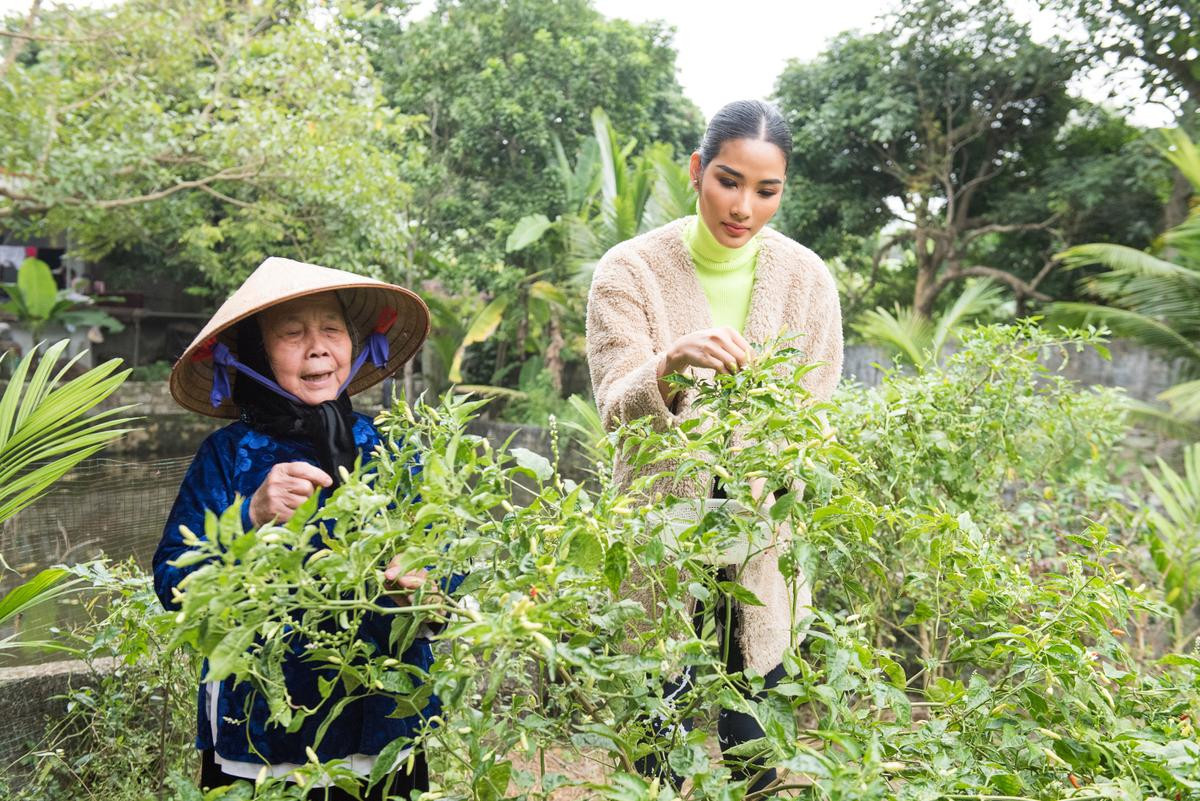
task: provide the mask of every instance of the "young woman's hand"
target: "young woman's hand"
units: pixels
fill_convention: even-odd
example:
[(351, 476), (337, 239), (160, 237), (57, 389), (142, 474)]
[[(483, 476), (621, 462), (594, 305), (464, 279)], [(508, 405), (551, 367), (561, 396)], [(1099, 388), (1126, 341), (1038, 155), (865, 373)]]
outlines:
[(704, 329), (688, 334), (676, 340), (661, 357), (658, 367), (658, 387), (665, 403), (669, 403), (674, 389), (663, 380), (664, 376), (681, 372), (688, 366), (713, 369), (720, 373), (730, 374), (744, 367), (754, 354), (753, 349), (740, 333), (730, 326)]
[(273, 520), (283, 523), (289, 520), (297, 508), (310, 498), (321, 487), (332, 486), (332, 478), (321, 469), (304, 462), (286, 462), (274, 465), (263, 482), (251, 497), (249, 511), (251, 521), (256, 527)]

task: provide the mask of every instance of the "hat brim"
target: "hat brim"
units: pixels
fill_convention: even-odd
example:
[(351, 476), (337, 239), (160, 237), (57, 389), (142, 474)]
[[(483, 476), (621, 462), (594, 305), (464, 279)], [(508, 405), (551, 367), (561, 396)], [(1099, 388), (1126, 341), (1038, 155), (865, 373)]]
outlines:
[(174, 365), (170, 378), (170, 393), (181, 406), (203, 415), (225, 419), (236, 419), (240, 413), (230, 397), (214, 408), (210, 399), (214, 367), (211, 357), (199, 358), (208, 342), (214, 338), (236, 352), (235, 328), (238, 323), (272, 306), (295, 299), (327, 292), (336, 292), (344, 307), (348, 325), (352, 326), (362, 339), (371, 333), (384, 310), (390, 308), (397, 316), (387, 333), (389, 347), (387, 364), (379, 369), (367, 360), (347, 388), (347, 394), (355, 395), (375, 385), (391, 375), (417, 354), (429, 333), (430, 317), (426, 304), (413, 292), (405, 288), (363, 278), (361, 282), (346, 282), (333, 287), (325, 286), (277, 295), (268, 302), (217, 322), (220, 310)]

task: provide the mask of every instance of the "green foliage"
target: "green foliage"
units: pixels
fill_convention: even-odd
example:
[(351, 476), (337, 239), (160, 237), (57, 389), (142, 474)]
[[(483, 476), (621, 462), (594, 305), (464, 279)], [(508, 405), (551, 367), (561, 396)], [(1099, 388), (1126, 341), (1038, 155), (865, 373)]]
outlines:
[(129, 801), (162, 798), (171, 784), (178, 790), (194, 781), (195, 682), (200, 664), (186, 655), (165, 649), (174, 627), (171, 617), (163, 613), (149, 577), (133, 561), (123, 564), (89, 563), (70, 568), (74, 581), (90, 587), (85, 605), (88, 621), (69, 633), (66, 641), (89, 668), (84, 678), (65, 691), (65, 714), (52, 721), (43, 741), (26, 760), (26, 765), (11, 776), (13, 784), (7, 788), (0, 778), (0, 787), (12, 801), (41, 801), (82, 797)]
[(411, 120), (386, 108), (373, 83), (367, 53), (348, 33), (344, 20), (357, 8), (351, 2), (328, 14), (319, 3), (270, 2), (248, 6), (225, 1), (131, 0), (102, 8), (62, 10), (44, 7), (33, 18), (34, 45), (6, 66), (0, 97), (0, 166), (21, 181), (0, 188), (0, 221), (26, 235), (70, 235), (73, 254), (93, 260), (115, 251), (142, 254), (145, 269), (180, 271), (186, 279), (199, 275), (217, 292), (235, 287), (266, 255), (284, 255), (384, 276), (405, 258), (406, 232), (399, 214), (407, 194), (394, 160), (406, 153)]
[(128, 370), (119, 370), (120, 360), (111, 360), (73, 379), (63, 380), (80, 355), (75, 356), (56, 372), (55, 368), (68, 342), (64, 340), (52, 345), (41, 355), (37, 347), (20, 360), (0, 398), (0, 521), (7, 519), (33, 502), (74, 466), (129, 430), (121, 427), (134, 419), (120, 416), (132, 407), (119, 407), (88, 415), (93, 408), (116, 390), (128, 375)]
[(615, 451), (613, 439), (604, 428), (602, 420), (594, 402), (573, 394), (567, 400), (568, 409), (560, 423), (570, 439), (587, 457), (589, 462), (595, 464), (606, 464), (611, 463)]
[(896, 307), (894, 315), (881, 307), (863, 314), (852, 326), (863, 338), (865, 342), (887, 348), (898, 362), (903, 361), (919, 369), (939, 360), (957, 329), (962, 328), (970, 318), (983, 315), (994, 310), (1000, 299), (999, 287), (986, 280), (973, 279), (968, 281), (952, 305), (938, 315), (935, 321), (927, 320), (912, 309)]
[[(6, 625), (13, 621), (18, 620), (20, 615), (41, 604), (53, 602), (75, 591), (81, 582), (77, 580), (68, 580), (69, 572), (63, 568), (48, 568), (11, 590), (0, 598), (0, 626)], [(61, 643), (52, 641), (35, 641), (24, 638), (18, 639), (19, 635), (15, 633), (0, 639), (0, 650), (29, 649), (73, 650)]]
[(44, 327), (51, 324), (68, 325), (98, 326), (113, 331), (120, 331), (124, 327), (119, 321), (102, 311), (82, 308), (93, 303), (92, 299), (70, 289), (59, 290), (48, 265), (43, 261), (29, 257), (20, 265), (16, 283), (0, 285), (9, 298), (7, 302), (0, 304), (0, 309), (15, 316), (19, 325), (26, 327), (36, 341)]
[(1123, 241), (1143, 245), (1157, 221), (1162, 176), (1130, 142), (1138, 132), (1091, 109), (1068, 94), (1066, 84), (1079, 66), (1077, 56), (1059, 41), (1037, 42), (999, 0), (979, 4), (945, 0), (913, 0), (902, 3), (878, 33), (842, 33), (815, 61), (791, 61), (778, 80), (775, 94), (796, 135), (789, 182), (778, 224), (782, 231), (825, 254), (850, 260), (850, 269), (869, 277), (863, 286), (851, 286), (850, 307), (855, 308), (881, 277), (881, 262), (899, 246), (911, 304), (922, 317), (930, 318), (943, 291), (969, 277), (990, 277), (1007, 285), (1020, 303), (1047, 299), (1047, 257), (1064, 243), (1097, 230), (1103, 218), (1116, 222), (1110, 230)]
[[(604, 17), (586, 0), (441, 0), (431, 15), (414, 22), (380, 22), (365, 38), (392, 107), (424, 117), (429, 164), (438, 165), (419, 181), (414, 217), (426, 223), (431, 239), (446, 241), (457, 228), (467, 232), (473, 247), (463, 254), (464, 265), (481, 271), (502, 257), (503, 247), (515, 221), (539, 212), (552, 218), (565, 207), (554, 165), (556, 142), (570, 154), (593, 133), (592, 110), (606, 108), (619, 131), (643, 144), (663, 141), (688, 152), (698, 141), (703, 125), (698, 109), (684, 97), (678, 84), (670, 30), (659, 23), (636, 24)], [(470, 274), (480, 288), (494, 289), (486, 275)]]
[(1193, 444), (1184, 450), (1184, 470), (1181, 476), (1160, 459), (1157, 474), (1143, 468), (1144, 476), (1158, 504), (1149, 508), (1147, 514), (1149, 522), (1148, 544), (1155, 566), (1161, 575), (1164, 599), (1175, 611), (1175, 648), (1182, 651), (1200, 634), (1200, 630), (1185, 635), (1185, 622), (1200, 598), (1200, 545), (1195, 534), (1200, 527), (1200, 444)]
[[(694, 198), (685, 167), (674, 160), (670, 146), (656, 142), (634, 156), (637, 140), (621, 137), (603, 109), (592, 110), (593, 135), (582, 143), (572, 164), (555, 136), (555, 167), (566, 197), (565, 209), (552, 219), (542, 212), (520, 218), (504, 242), (508, 286), (477, 312), (452, 359), (449, 381), (462, 383), (461, 365), (467, 348), (499, 334), (507, 339), (501, 353), (507, 357), (507, 340), (511, 339), (519, 357), (538, 358), (536, 369), (530, 359), (521, 366), (516, 386), (490, 389), (518, 399), (505, 410), (521, 422), (545, 423), (546, 413), (561, 405), (567, 361), (582, 359), (584, 306), (592, 269), (608, 249), (636, 235), (694, 210)], [(500, 357), (491, 381), (496, 384), (504, 380), (506, 365)]]
[[(1107, 453), (1122, 434), (1121, 412), (1104, 394), (1079, 393), (1035, 360), (1045, 347), (1069, 351), (1097, 342), (1094, 334), (1049, 335), (1027, 324), (979, 329), (945, 364), (916, 375), (890, 374), (878, 390), (852, 388), (832, 406), (811, 402), (794, 351), (769, 348), (748, 370), (696, 385), (701, 418), (661, 432), (642, 420), (617, 433), (628, 457), (643, 466), (670, 459), (683, 472), (717, 472), (742, 513), (711, 512), (667, 535), (669, 497), (653, 503), (604, 479), (584, 488), (560, 478), (553, 462), (529, 451), (496, 449), (462, 429), (481, 404), (450, 396), (438, 406), (400, 404), (378, 419), (386, 440), (369, 466), (346, 482), (321, 512), (302, 510), (290, 524), (243, 532), (238, 514), (212, 515), (184, 561), (202, 565), (181, 588), (182, 613), (160, 615), (151, 626), (209, 657), (212, 675), (238, 675), (265, 692), (277, 721), (293, 723), (333, 711), (291, 707), (278, 665), (293, 631), (320, 636), (312, 657), (349, 693), (384, 692), (417, 707), (431, 688), (385, 654), (372, 655), (355, 632), (366, 611), (389, 615), (398, 652), (427, 615), (448, 621), (429, 680), (444, 702), (443, 725), (424, 734), (445, 799), (547, 798), (550, 790), (579, 786), (593, 797), (673, 799), (672, 789), (636, 776), (632, 761), (656, 748), (691, 782), (690, 798), (741, 798), (728, 764), (703, 747), (705, 726), (686, 734), (671, 723), (722, 703), (761, 721), (766, 739), (747, 747), (786, 769), (770, 793), (801, 782), (818, 798), (1048, 798), (1080, 791), (1083, 798), (1190, 797), (1197, 770), (1189, 721), (1200, 711), (1195, 658), (1182, 653), (1140, 663), (1126, 644), (1134, 616), (1163, 612), (1134, 588), (1106, 531)], [(750, 701), (743, 693), (762, 684), (754, 672), (727, 675), (711, 641), (692, 628), (689, 599), (727, 594), (754, 603), (739, 585), (719, 580), (705, 565), (735, 543), (753, 543), (762, 527), (792, 534), (779, 542), (780, 565), (795, 587), (803, 567), (816, 591), (813, 614), (795, 628), (797, 644), (784, 655), (784, 683)], [(407, 608), (385, 603), (381, 570), (395, 553), (406, 566), (434, 565), (433, 579), (470, 572), (461, 592), (450, 598), (422, 589)], [(607, 765), (605, 775), (585, 779), (537, 767), (542, 749)], [(698, 670), (694, 686), (672, 707), (654, 689), (687, 664)], [(307, 775), (345, 775), (337, 764), (305, 767)], [(750, 482), (764, 477), (772, 503), (756, 500)], [(297, 792), (272, 783), (259, 797), (282, 798)], [(663, 714), (669, 734), (657, 738), (647, 720)], [(333, 527), (321, 543), (310, 541), (321, 518)], [(648, 609), (627, 594), (635, 584), (650, 596)], [(415, 476), (407, 467), (418, 451), (425, 467)]]
[(1098, 457), (1116, 452), (1126, 430), (1119, 390), (1097, 388), (1082, 393), (1062, 375), (1049, 371), (1040, 360), (1056, 354), (1065, 361), (1083, 346), (1103, 348), (1101, 337), (1095, 331), (1053, 334), (1040, 330), (1032, 320), (1013, 326), (985, 326), (969, 331), (958, 349), (939, 366), (931, 363), (920, 373), (889, 372), (877, 390), (854, 385), (843, 390), (833, 420), (841, 442), (862, 460), (864, 489), (881, 508), (907, 509), (918, 515), (933, 510), (953, 515), (967, 514), (976, 526), (1008, 536), (1015, 546), (1031, 548), (1034, 554), (1052, 555), (1062, 544), (1062, 535), (1084, 519), (1114, 521), (1107, 504), (1124, 496), (1112, 483), (1114, 464)]
[[(129, 370), (117, 371), (121, 360), (112, 360), (65, 382), (64, 377), (82, 354), (70, 359), (57, 373), (53, 372), (69, 341), (62, 340), (40, 353), (40, 344), (21, 358), (0, 397), (0, 522), (7, 520), (36, 501), (77, 464), (130, 430), (122, 427), (134, 418), (120, 416), (132, 407), (119, 407), (88, 415), (92, 409), (115, 391), (128, 375)], [(55, 568), (44, 570), (0, 597), (0, 626), (40, 603), (51, 602), (77, 589), (79, 581), (69, 580), (65, 570)], [(58, 642), (21, 640), (15, 635), (0, 638), (0, 650), (20, 648), (65, 648)], [(0, 566), (8, 568), (1, 554)], [(10, 354), (0, 353), (0, 361)]]
[(1200, 103), (1200, 67), (1197, 62), (1197, 48), (1200, 42), (1196, 4), (1183, 0), (1141, 0), (1134, 4), (1117, 0), (1039, 0), (1041, 6), (1069, 13), (1082, 24), (1087, 35), (1082, 44), (1097, 63), (1133, 65), (1140, 71), (1146, 101), (1164, 103), (1176, 109), (1180, 122), (1195, 134), (1195, 114)]
[[(1161, 426), (1173, 433), (1194, 438), (1200, 434), (1200, 254), (1200, 207), (1193, 208), (1185, 221), (1164, 233), (1148, 252), (1105, 242), (1077, 245), (1057, 255), (1069, 269), (1099, 264), (1107, 269), (1087, 279), (1084, 286), (1105, 303), (1056, 303), (1049, 309), (1054, 318), (1070, 321), (1101, 321), (1117, 334), (1142, 341), (1180, 363), (1182, 381), (1159, 397), (1170, 402), (1171, 414), (1142, 403), (1135, 406), (1141, 419)], [(1194, 186), (1200, 188), (1200, 156), (1190, 138), (1180, 129), (1162, 133), (1161, 146), (1164, 154)]]

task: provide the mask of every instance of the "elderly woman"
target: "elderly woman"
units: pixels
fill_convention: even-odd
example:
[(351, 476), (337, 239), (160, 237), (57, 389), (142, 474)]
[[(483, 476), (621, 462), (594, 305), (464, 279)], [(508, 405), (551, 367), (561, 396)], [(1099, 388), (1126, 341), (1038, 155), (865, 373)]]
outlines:
[[(155, 589), (165, 607), (175, 609), (174, 590), (190, 569), (172, 564), (186, 550), (180, 527), (202, 535), (206, 511), (220, 513), (239, 502), (243, 527), (286, 521), (316, 492), (322, 504), (339, 481), (339, 468), (353, 469), (356, 458), (366, 460), (380, 438), (370, 419), (352, 409), (349, 396), (375, 385), (415, 354), (428, 333), (428, 312), (423, 302), (409, 290), (342, 271), (272, 257), (262, 264), (225, 303), (175, 365), (169, 382), (174, 399), (189, 410), (234, 421), (205, 439), (183, 481), (153, 561)], [(267, 700), (233, 677), (200, 685), (196, 747), (202, 751), (201, 787), (210, 788), (261, 775), (286, 776), (306, 760), (320, 722), (310, 718), (293, 733), (268, 722)], [(383, 695), (364, 695), (344, 708), (315, 749), (320, 760), (343, 759), (362, 776), (370, 773), (381, 750), (397, 738), (411, 738), (441, 708), (435, 696), (418, 716), (394, 717), (395, 703)], [(298, 703), (316, 704), (318, 668), (303, 660), (300, 646), (285, 667), (289, 691)], [(412, 764), (410, 771), (395, 771), (390, 792), (402, 794), (429, 786), (424, 754), (405, 751), (395, 764)], [(425, 671), (434, 662), (428, 640), (418, 638), (400, 658)], [(422, 574), (401, 575), (393, 564), (385, 573), (397, 593), (419, 588)], [(339, 799), (350, 796), (333, 787), (314, 791), (320, 798)], [(382, 798), (382, 784), (365, 798)]]

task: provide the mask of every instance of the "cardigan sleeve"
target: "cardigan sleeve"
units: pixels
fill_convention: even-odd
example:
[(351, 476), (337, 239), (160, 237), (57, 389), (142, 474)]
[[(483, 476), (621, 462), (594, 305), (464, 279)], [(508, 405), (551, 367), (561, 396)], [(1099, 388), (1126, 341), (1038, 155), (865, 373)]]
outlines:
[(809, 334), (799, 345), (809, 363), (821, 363), (821, 366), (807, 374), (804, 379), (805, 386), (820, 401), (830, 400), (841, 378), (844, 356), (842, 321), (840, 302), (835, 282), (824, 263), (818, 260), (820, 278), (814, 283), (810, 297), (810, 317)]
[(588, 361), (596, 403), (606, 430), (612, 430), (623, 423), (651, 415), (660, 426), (675, 424), (680, 418), (668, 408), (658, 390), (657, 366), (662, 354), (653, 341), (644, 303), (628, 270), (620, 263), (605, 259), (597, 268), (589, 294), (587, 309), (586, 334)]

